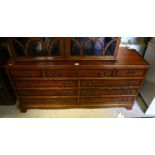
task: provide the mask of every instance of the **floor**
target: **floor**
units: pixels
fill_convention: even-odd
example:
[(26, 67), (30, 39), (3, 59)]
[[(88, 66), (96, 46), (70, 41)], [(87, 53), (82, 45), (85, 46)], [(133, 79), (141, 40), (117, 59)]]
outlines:
[(128, 110), (125, 108), (111, 108), (93, 109), (73, 109), (55, 110), (39, 110), (37, 109), (29, 110), (25, 113), (21, 113), (18, 108), (18, 102), (16, 105), (6, 106), (0, 106), (0, 118), (118, 118), (122, 117), (122, 118), (141, 117), (145, 117), (145, 112), (144, 114), (145, 108), (145, 106), (140, 97), (138, 96), (137, 100), (134, 103), (132, 110)]

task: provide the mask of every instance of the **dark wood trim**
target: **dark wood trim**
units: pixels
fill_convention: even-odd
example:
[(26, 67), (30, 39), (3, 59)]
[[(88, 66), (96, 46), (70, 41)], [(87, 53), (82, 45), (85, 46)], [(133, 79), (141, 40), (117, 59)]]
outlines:
[(119, 46), (121, 41), (121, 37), (118, 37), (117, 40), (116, 48), (115, 49), (114, 56), (116, 59), (117, 60), (117, 58), (116, 58), (118, 53), (119, 49)]
[[(137, 80), (136, 79), (142, 80), (140, 79), (145, 79), (142, 77), (116, 77), (118, 78), (114, 77), (80, 77), (81, 80), (96, 80), (94, 79), (99, 80), (124, 80), (122, 79), (126, 80), (130, 80), (131, 79), (132, 80), (133, 79)], [(46, 78), (48, 77), (42, 78), (40, 77), (36, 78), (30, 77), (32, 78), (21, 77), (19, 78), (11, 78), (14, 80), (39, 80), (37, 81), (42, 80), (77, 80), (80, 78), (78, 77), (58, 77)]]
[[(36, 99), (45, 99), (49, 98), (47, 99), (52, 98), (79, 98), (77, 97), (83, 98), (87, 98), (85, 97), (92, 98), (96, 98), (97, 96), (80, 96), (76, 95), (78, 96), (19, 96), (19, 99), (33, 99), (31, 98)], [(99, 96), (97, 97), (135, 97), (135, 95), (101, 95)]]
[(89, 107), (89, 109), (94, 108), (92, 109), (97, 108), (116, 108), (120, 107), (127, 108), (128, 110), (132, 109), (133, 105), (133, 103), (128, 103), (124, 102), (120, 103), (120, 102), (118, 103), (112, 103), (96, 104), (88, 104), (90, 105), (86, 104), (79, 105), (71, 104), (46, 104), (42, 105), (44, 104), (30, 104), (32, 103), (26, 104), (21, 104), (20, 106), (21, 112), (26, 112), (27, 109), (65, 109), (84, 108), (88, 109)]

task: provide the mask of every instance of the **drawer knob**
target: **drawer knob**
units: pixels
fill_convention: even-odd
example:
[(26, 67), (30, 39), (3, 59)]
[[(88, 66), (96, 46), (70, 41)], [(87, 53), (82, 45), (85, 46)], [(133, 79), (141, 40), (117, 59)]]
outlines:
[(73, 65), (78, 66), (79, 66), (79, 63), (76, 63)]

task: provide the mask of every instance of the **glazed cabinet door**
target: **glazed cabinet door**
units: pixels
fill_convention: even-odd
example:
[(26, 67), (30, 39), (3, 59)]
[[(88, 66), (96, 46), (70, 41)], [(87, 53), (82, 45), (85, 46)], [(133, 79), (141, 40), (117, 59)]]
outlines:
[(73, 59), (109, 59), (115, 59), (116, 54), (117, 56), (118, 47), (120, 42), (120, 38), (114, 37), (73, 37), (71, 38), (66, 38), (66, 44), (67, 57)]
[(10, 37), (9, 42), (11, 53), (13, 56), (18, 57), (24, 56), (31, 57), (46, 57), (63, 58), (64, 56), (64, 38), (58, 37), (36, 37), (38, 38), (30, 37), (19, 37), (17, 38), (11, 38)]

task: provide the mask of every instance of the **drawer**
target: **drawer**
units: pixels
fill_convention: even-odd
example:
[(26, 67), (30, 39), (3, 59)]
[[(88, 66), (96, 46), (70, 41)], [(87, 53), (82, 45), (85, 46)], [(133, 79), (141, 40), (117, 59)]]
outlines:
[(81, 89), (80, 91), (80, 95), (83, 96), (93, 96), (108, 95), (136, 95), (137, 91), (137, 89)]
[(78, 90), (76, 89), (69, 89), (65, 90), (61, 89), (47, 89), (49, 88), (45, 89), (41, 88), (43, 89), (38, 88), (40, 89), (17, 89), (17, 94), (20, 96), (77, 96), (78, 94)]
[(117, 80), (118, 79), (114, 80), (106, 79), (102, 80), (100, 79), (98, 80), (81, 80), (80, 82), (80, 86), (83, 87), (96, 87), (111, 86), (111, 87), (118, 86), (139, 86), (141, 84), (141, 80), (132, 80), (134, 79), (127, 80), (129, 79)]
[(111, 69), (106, 69), (104, 70), (80, 70), (79, 72), (79, 76), (82, 77), (111, 77), (113, 74), (113, 70)]
[(145, 71), (146, 70), (138, 69), (120, 69), (115, 72), (115, 76), (120, 77), (144, 77)]
[(119, 102), (133, 102), (134, 101), (134, 97), (130, 97), (126, 96), (127, 97), (121, 96), (119, 97), (81, 97), (80, 100), (81, 105), (82, 104), (97, 103), (95, 104), (100, 103), (104, 103)]
[(41, 76), (41, 71), (39, 70), (9, 70), (10, 75), (13, 77), (41, 77), (42, 75)]
[(26, 99), (22, 98), (24, 99), (20, 99), (21, 104), (39, 104), (43, 105), (48, 104), (77, 104), (77, 100), (78, 102), (77, 98), (30, 98)]
[(31, 87), (77, 87), (78, 85), (78, 81), (76, 80), (14, 80), (13, 82), (16, 88), (17, 87), (22, 87), (20, 88), (24, 87), (28, 87), (26, 88)]
[(78, 71), (74, 70), (45, 70), (45, 76), (48, 77), (77, 77), (78, 75)]

